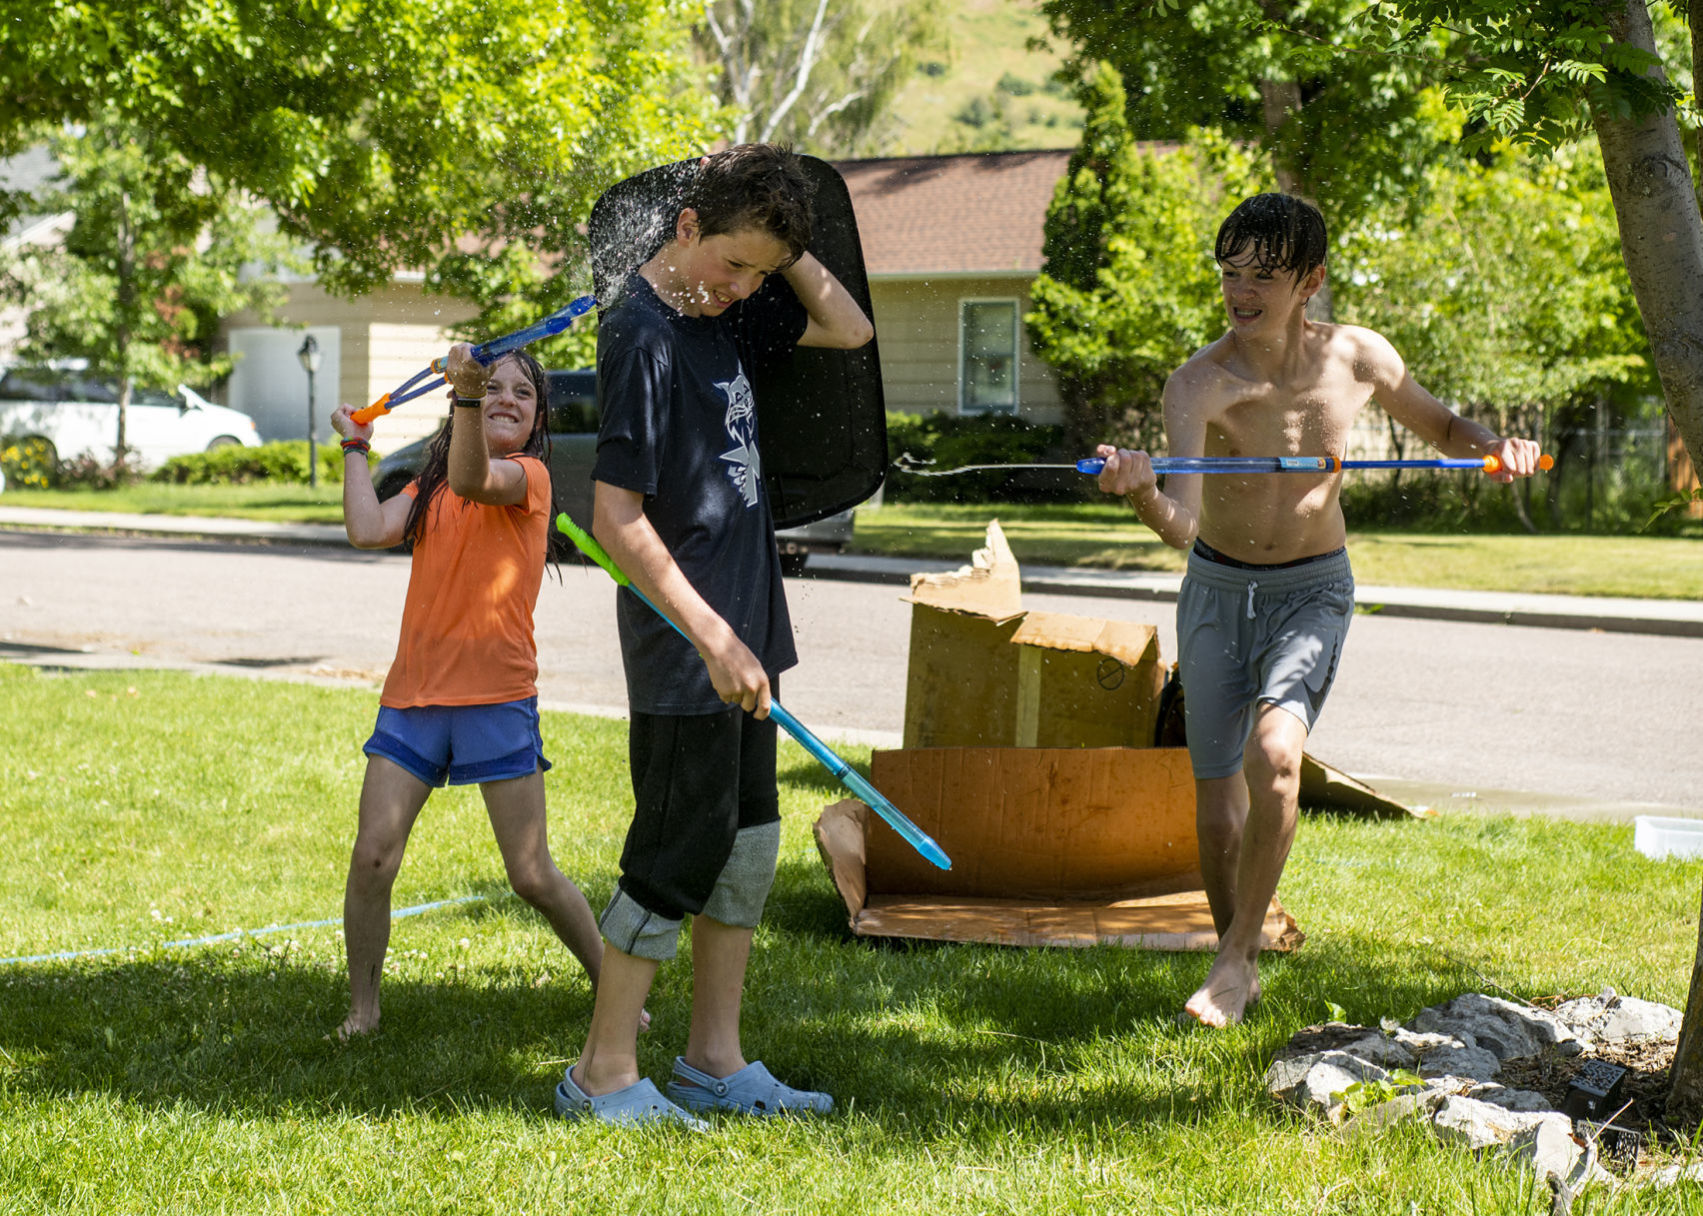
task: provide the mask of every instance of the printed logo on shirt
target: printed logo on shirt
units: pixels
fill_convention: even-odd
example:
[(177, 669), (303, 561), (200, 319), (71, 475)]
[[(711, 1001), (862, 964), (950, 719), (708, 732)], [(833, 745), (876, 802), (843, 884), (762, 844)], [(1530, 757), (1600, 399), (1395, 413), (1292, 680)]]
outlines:
[(742, 369), (730, 382), (716, 382), (716, 386), (726, 394), (728, 402), (724, 425), (735, 446), (720, 455), (720, 459), (728, 463), (727, 475), (740, 493), (746, 508), (754, 507), (758, 500), (761, 473), (760, 460), (755, 441), (756, 423), (754, 400), (750, 384)]

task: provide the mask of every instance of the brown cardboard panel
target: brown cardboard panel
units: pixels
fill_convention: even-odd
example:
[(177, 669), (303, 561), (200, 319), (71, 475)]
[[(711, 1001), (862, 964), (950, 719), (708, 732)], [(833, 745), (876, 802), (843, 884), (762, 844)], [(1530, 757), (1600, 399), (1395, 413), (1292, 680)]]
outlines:
[(1018, 681), (1019, 650), (1008, 644), (1021, 618), (998, 620), (920, 605), (913, 607), (903, 741), (906, 747), (954, 745), (1009, 746), (1015, 733), (1017, 704), (1013, 694)]
[[(853, 933), (860, 936), (985, 943), (1029, 947), (1045, 946), (1084, 947), (1101, 945), (1172, 951), (1214, 951), (1218, 945), (1205, 892), (1198, 890), (1174, 895), (1101, 904), (1087, 901), (1053, 904), (994, 899), (947, 900), (928, 896), (876, 896), (852, 920)], [(1275, 898), (1262, 929), (1262, 950), (1291, 951), (1300, 945), (1305, 936)]]
[(867, 903), (866, 864), (864, 845), (865, 821), (871, 812), (860, 800), (848, 799), (826, 807), (814, 825), (814, 835), (820, 855), (835, 887), (845, 902), (853, 922)]
[(1055, 650), (1092, 653), (1115, 658), (1128, 667), (1158, 659), (1157, 630), (1152, 626), (1130, 622), (1111, 621), (1059, 613), (1030, 612), (1026, 614), (1012, 639), (1013, 643)]
[(972, 554), (972, 564), (953, 572), (934, 574), (914, 574), (911, 578), (911, 602), (944, 610), (968, 613), (996, 621), (1006, 621), (1022, 615), (1019, 567), (996, 520), (990, 520), (986, 532), (986, 546)]
[[(1158, 700), (1164, 677), (1155, 629), (1151, 626), (1050, 613), (1026, 614), (1010, 641), (1019, 648), (1014, 736), (1008, 742), (1019, 747), (1147, 747), (1153, 742)], [(972, 745), (970, 740), (937, 738), (935, 745)]]
[(1340, 811), (1363, 816), (1429, 818), (1429, 813), (1413, 809), (1382, 795), (1365, 783), (1304, 752), (1302, 759), (1299, 802), (1302, 807)]
[(905, 748), (960, 746), (1077, 747), (1146, 746), (1152, 742), (1163, 670), (1152, 626), (1051, 613), (1023, 613), (1018, 568), (996, 520), (988, 525), (986, 547), (976, 552), (973, 565), (948, 574), (912, 576), (913, 605), (904, 735)]
[(1030, 899), (1101, 899), (1150, 894), (1156, 881), (1195, 873), (1199, 863), (1194, 820), (1194, 785), (1185, 749), (944, 748), (875, 752), (871, 758), (873, 783), (952, 856), (953, 869), (941, 872), (924, 860), (880, 819), (871, 817), (865, 841), (869, 895), (911, 893)]
[[(1217, 942), (1205, 893), (1198, 889), (1198, 873), (1178, 878), (1188, 889), (1113, 900), (1032, 900), (923, 894), (865, 894), (861, 851), (867, 821), (876, 818), (861, 802), (850, 799), (825, 807), (814, 828), (819, 850), (848, 909), (854, 935), (1028, 946), (1084, 947), (1099, 944), (1162, 950), (1214, 950)], [(1296, 949), (1305, 938), (1292, 918), (1274, 898), (1262, 931), (1262, 949), (1284, 951)]]

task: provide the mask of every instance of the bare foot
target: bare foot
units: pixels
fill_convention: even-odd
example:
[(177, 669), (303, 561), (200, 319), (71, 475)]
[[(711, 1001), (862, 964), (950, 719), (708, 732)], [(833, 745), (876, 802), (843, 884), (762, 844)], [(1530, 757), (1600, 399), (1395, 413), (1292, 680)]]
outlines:
[(377, 1029), (379, 1019), (377, 1013), (366, 1015), (351, 1012), (345, 1020), (333, 1033), (338, 1042), (347, 1043), (356, 1038), (368, 1034)]
[(1215, 960), (1205, 982), (1185, 1003), (1185, 1012), (1207, 1026), (1218, 1028), (1241, 1022), (1246, 1008), (1252, 1001), (1258, 991), (1257, 961), (1230, 954), (1220, 954)]

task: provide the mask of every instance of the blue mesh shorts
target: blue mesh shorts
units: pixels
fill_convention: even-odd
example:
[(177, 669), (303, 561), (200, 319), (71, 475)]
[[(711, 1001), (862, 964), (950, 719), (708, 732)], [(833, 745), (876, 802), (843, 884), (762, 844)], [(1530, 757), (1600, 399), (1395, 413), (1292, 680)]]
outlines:
[(1258, 705), (1273, 704), (1296, 716), (1310, 732), (1325, 704), (1354, 608), (1354, 582), (1346, 552), (1340, 550), (1297, 564), (1273, 567), (1249, 567), (1213, 561), (1198, 548), (1190, 556), (1177, 607), (1179, 668), (1185, 694), (1186, 736), (1195, 778), (1224, 778), (1240, 772)]
[(522, 777), (552, 768), (543, 751), (536, 696), (506, 703), (468, 706), (429, 706), (400, 709), (380, 706), (373, 734), (362, 748), (365, 754), (390, 760), (430, 786), (474, 784)]

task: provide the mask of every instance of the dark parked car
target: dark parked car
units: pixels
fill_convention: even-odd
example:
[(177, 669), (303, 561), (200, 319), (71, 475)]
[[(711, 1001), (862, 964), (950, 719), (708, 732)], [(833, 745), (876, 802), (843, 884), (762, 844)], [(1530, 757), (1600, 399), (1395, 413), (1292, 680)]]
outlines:
[[(552, 484), (558, 501), (575, 521), (590, 526), (593, 490), (591, 478), (599, 421), (595, 392), (595, 372), (590, 369), (547, 372)], [(784, 573), (801, 573), (811, 552), (840, 552), (853, 536), (853, 512), (848, 510), (810, 524), (777, 533)], [(399, 493), (422, 467), (429, 440), (420, 440), (386, 456), (374, 470), (374, 482), (381, 500)]]

